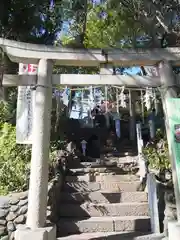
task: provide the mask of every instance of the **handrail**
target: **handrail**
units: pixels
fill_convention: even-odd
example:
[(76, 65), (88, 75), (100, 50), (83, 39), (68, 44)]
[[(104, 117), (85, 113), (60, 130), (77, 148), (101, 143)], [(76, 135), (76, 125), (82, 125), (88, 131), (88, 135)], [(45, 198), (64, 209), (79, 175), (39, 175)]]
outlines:
[(138, 175), (140, 176), (140, 180), (142, 184), (143, 180), (147, 179), (148, 200), (151, 222), (151, 229), (152, 233), (160, 233), (160, 228), (159, 217), (158, 206), (157, 189), (157, 185), (155, 175), (154, 173), (149, 173), (145, 157), (144, 157), (142, 149), (143, 149), (143, 141), (141, 131), (141, 125), (140, 123), (136, 124), (137, 136), (138, 153), (139, 161), (138, 163), (139, 167), (139, 171)]
[(154, 173), (148, 173), (147, 176), (147, 181), (148, 197), (148, 201), (150, 214), (151, 220), (151, 229), (152, 233), (160, 233), (159, 215), (158, 208), (157, 188), (157, 185), (155, 175)]

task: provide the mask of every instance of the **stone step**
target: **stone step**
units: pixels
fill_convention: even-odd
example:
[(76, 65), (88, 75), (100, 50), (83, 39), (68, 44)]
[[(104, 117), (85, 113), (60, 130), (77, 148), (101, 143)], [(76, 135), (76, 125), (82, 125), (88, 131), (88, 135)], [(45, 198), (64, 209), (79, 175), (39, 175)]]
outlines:
[(93, 159), (90, 161), (81, 161), (77, 160), (71, 161), (71, 165), (72, 163), (74, 167), (75, 165), (80, 166), (80, 168), (85, 168), (89, 167), (94, 168), (98, 167), (99, 168), (107, 167), (110, 168), (116, 167), (119, 165), (117, 164), (133, 165), (137, 165), (139, 158), (138, 156), (131, 157), (129, 156), (120, 157), (112, 156), (105, 156), (98, 159)]
[(77, 176), (66, 176), (66, 181), (69, 182), (83, 181), (87, 182), (95, 180), (93, 181), (97, 182), (106, 181), (110, 182), (127, 181), (137, 181), (140, 179), (135, 175), (130, 174), (118, 175), (111, 175), (108, 173), (100, 173), (100, 175), (94, 176), (94, 179), (88, 174)]
[(146, 232), (150, 232), (150, 218), (146, 216), (126, 216), (124, 217), (93, 217), (86, 219), (81, 220), (77, 218), (73, 219), (69, 218), (61, 218), (57, 224), (58, 234), (58, 236), (63, 236), (73, 234), (83, 233), (102, 232), (120, 232), (125, 231), (132, 232), (139, 231)]
[(102, 204), (98, 204), (90, 203), (86, 202), (86, 203), (80, 205), (78, 204), (61, 204), (59, 208), (59, 213), (61, 217), (86, 217), (90, 216), (91, 217), (112, 216), (148, 216), (149, 214), (149, 210), (148, 203), (136, 203), (138, 202), (130, 203), (124, 203)]
[(104, 192), (106, 191), (100, 192), (101, 191), (97, 192), (87, 192), (77, 193), (79, 192), (74, 193), (62, 192), (61, 195), (61, 202), (64, 203), (78, 203), (80, 204), (85, 202), (100, 203), (117, 203), (130, 202), (128, 203), (135, 202), (147, 202), (147, 193), (145, 192), (120, 192), (116, 193)]
[(105, 173), (109, 173), (122, 174), (126, 174), (130, 172), (135, 173), (133, 172), (137, 172), (138, 168), (138, 166), (132, 168), (131, 169), (127, 168), (128, 169), (124, 169), (121, 167), (92, 167), (82, 168), (78, 168), (70, 169), (69, 173), (68, 174), (68, 175), (77, 176), (86, 174), (90, 172)]
[[(117, 159), (113, 159), (112, 157), (112, 160), (109, 159), (103, 162), (95, 162), (97, 161), (91, 162), (80, 162), (81, 167), (84, 168), (90, 167), (94, 168), (99, 167), (117, 167)], [(101, 160), (99, 159), (98, 159), (99, 161)]]
[(64, 191), (67, 192), (89, 192), (96, 191), (107, 190), (110, 192), (120, 192), (122, 191), (133, 192), (137, 191), (138, 187), (139, 187), (140, 181), (126, 182), (125, 181), (119, 182), (92, 182), (78, 181), (76, 182), (69, 182), (65, 183), (64, 187)]
[[(78, 163), (77, 161), (77, 166), (78, 164), (82, 167), (81, 168), (93, 167), (91, 168), (102, 167), (107, 167), (111, 168), (116, 167), (119, 165), (117, 164), (132, 165), (137, 165), (139, 158), (138, 156), (131, 157), (127, 156), (123, 157), (116, 157), (112, 156), (110, 157), (104, 157), (104, 160), (102, 161), (99, 160), (101, 159), (96, 159), (92, 161), (80, 162)], [(76, 163), (76, 160), (73, 162)]]
[(162, 234), (151, 234), (136, 232), (108, 232), (104, 233), (102, 232), (99, 232), (95, 233), (85, 233), (63, 237), (58, 238), (57, 240), (160, 240), (164, 238), (164, 235)]

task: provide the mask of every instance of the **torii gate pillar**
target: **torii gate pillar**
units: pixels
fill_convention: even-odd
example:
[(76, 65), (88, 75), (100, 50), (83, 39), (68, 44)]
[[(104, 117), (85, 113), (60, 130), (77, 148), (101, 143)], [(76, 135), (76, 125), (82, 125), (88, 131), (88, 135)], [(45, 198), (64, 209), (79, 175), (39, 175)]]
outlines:
[(56, 232), (54, 227), (46, 229), (46, 214), (47, 206), (48, 184), (48, 164), (49, 156), (50, 134), (51, 118), (52, 96), (52, 76), (53, 62), (50, 60), (41, 59), (39, 62), (38, 73), (38, 79), (36, 89), (35, 109), (34, 113), (33, 124), (33, 142), (32, 146), (31, 167), (30, 182), (28, 200), (28, 211), (27, 216), (26, 229), (17, 230), (15, 236), (15, 240), (31, 239), (52, 240), (56, 240)]
[(32, 229), (45, 226), (46, 218), (47, 201), (48, 183), (48, 168), (50, 137), (50, 127), (52, 100), (52, 75), (53, 61), (41, 59), (39, 62), (38, 73), (38, 78), (36, 91), (35, 108), (33, 122), (33, 142), (32, 146), (31, 169), (30, 181), (29, 192), (28, 211), (27, 218), (27, 226)]

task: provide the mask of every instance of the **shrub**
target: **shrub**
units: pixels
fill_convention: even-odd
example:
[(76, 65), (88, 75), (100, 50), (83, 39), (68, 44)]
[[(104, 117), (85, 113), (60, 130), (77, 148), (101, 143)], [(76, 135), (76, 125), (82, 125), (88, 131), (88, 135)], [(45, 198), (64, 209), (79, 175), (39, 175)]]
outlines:
[(31, 148), (28, 146), (16, 144), (16, 131), (15, 127), (8, 123), (0, 123), (0, 150), (1, 148), (0, 155), (0, 195), (3, 194), (3, 195), (9, 193), (7, 192), (15, 191), (19, 191), (26, 190), (28, 185), (28, 180), (29, 166), (31, 154)]
[(156, 137), (154, 141), (147, 144), (143, 151), (148, 161), (149, 165), (150, 168), (153, 169), (160, 171), (158, 172), (160, 173), (164, 171), (170, 171), (171, 173), (171, 167), (169, 158), (168, 145), (166, 137), (166, 134), (161, 131), (162, 130), (157, 130)]

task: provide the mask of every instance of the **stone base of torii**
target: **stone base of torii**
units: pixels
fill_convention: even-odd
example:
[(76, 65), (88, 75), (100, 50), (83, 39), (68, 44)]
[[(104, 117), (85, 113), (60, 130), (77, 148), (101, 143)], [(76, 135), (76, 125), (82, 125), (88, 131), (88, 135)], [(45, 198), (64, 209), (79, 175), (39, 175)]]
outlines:
[[(46, 227), (46, 216), (48, 185), (48, 165), (49, 155), (51, 115), (52, 93), (52, 73), (53, 65), (86, 66), (99, 66), (106, 61), (100, 50), (81, 50), (57, 48), (16, 42), (0, 38), (0, 46), (13, 62), (38, 64), (38, 75), (36, 85), (36, 91), (35, 110), (33, 122), (33, 139), (31, 165), (31, 170), (29, 192), (29, 199), (27, 219), (26, 224), (17, 230), (15, 234), (15, 240), (30, 240), (34, 239), (43, 240), (56, 240), (56, 229), (54, 226)], [(152, 87), (155, 81), (159, 81), (162, 87), (162, 100), (165, 114), (166, 116), (166, 99), (169, 97), (177, 97), (177, 92), (176, 88), (177, 84), (172, 70), (171, 61), (175, 64), (180, 60), (180, 49), (156, 49), (149, 51), (122, 51), (118, 50), (114, 51), (109, 51), (109, 58), (110, 64), (120, 66), (146, 65), (158, 65), (160, 78), (152, 80)], [(180, 221), (180, 194), (178, 185), (176, 167), (172, 152), (172, 145), (170, 137), (170, 132), (168, 120), (166, 117), (166, 128), (172, 167), (178, 218)], [(176, 221), (169, 223), (169, 240), (178, 240), (180, 235), (180, 226)], [(118, 85), (118, 77), (115, 79), (116, 84), (112, 83), (106, 75), (106, 82), (103, 82), (103, 77), (94, 76), (100, 81), (93, 84), (111, 84)], [(90, 80), (86, 84), (92, 85), (91, 79), (94, 79), (88, 75), (86, 78)], [(131, 85), (135, 84), (137, 87), (137, 82), (132, 77)], [(121, 79), (121, 84), (128, 85), (129, 83)], [(142, 77), (140, 77), (141, 82), (139, 88), (142, 84)], [(149, 80), (147, 77), (143, 79)], [(72, 78), (72, 86), (74, 84)]]

